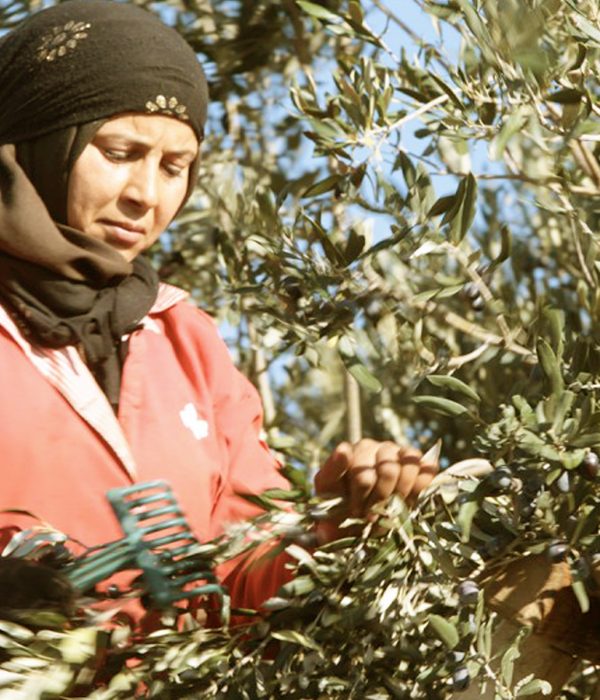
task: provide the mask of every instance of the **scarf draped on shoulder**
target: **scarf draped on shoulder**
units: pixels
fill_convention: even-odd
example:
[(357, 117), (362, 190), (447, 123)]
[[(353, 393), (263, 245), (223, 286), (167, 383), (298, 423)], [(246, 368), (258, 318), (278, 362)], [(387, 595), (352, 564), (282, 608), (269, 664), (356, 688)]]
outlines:
[(15, 159), (13, 146), (1, 146), (0, 151), (0, 296), (25, 337), (32, 343), (53, 348), (76, 345), (113, 407), (118, 407), (121, 371), (127, 348), (124, 338), (134, 330), (153, 305), (158, 289), (158, 277), (146, 259), (139, 257), (131, 264), (119, 253), (106, 244), (71, 228), (54, 223), (36, 191)]

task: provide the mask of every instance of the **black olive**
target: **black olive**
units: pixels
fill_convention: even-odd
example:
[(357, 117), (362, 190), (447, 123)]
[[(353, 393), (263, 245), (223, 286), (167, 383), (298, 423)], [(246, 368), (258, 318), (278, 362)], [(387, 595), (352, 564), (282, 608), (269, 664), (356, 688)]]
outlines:
[(470, 580), (466, 580), (459, 583), (457, 587), (457, 592), (460, 604), (465, 605), (472, 605), (477, 602), (479, 593), (479, 588), (476, 582)]
[(569, 550), (567, 543), (556, 541), (549, 546), (547, 551), (547, 555), (551, 562), (558, 563), (564, 561)]
[(453, 674), (452, 679), (452, 684), (453, 690), (458, 691), (466, 690), (469, 687), (471, 678), (468, 669), (464, 666), (457, 668)]
[(535, 512), (535, 507), (534, 500), (528, 495), (524, 493), (519, 495), (517, 503), (520, 516), (523, 520), (528, 520), (532, 517)]
[(293, 538), (293, 542), (303, 547), (308, 548), (315, 548), (318, 544), (318, 539), (316, 533), (312, 532), (305, 532), (294, 537)]
[(464, 285), (463, 291), (466, 297), (467, 297), (473, 301), (481, 297), (480, 292), (478, 286), (474, 282), (470, 282)]
[(581, 580), (588, 578), (591, 572), (590, 566), (586, 560), (581, 558), (574, 563), (574, 567), (577, 573)]
[(449, 652), (449, 659), (451, 663), (458, 664), (464, 661), (467, 654), (463, 651), (452, 650), (454, 651)]
[(485, 302), (482, 296), (479, 296), (472, 300), (471, 305), (472, 309), (475, 311), (482, 311), (485, 306)]
[(584, 458), (580, 466), (581, 471), (584, 477), (591, 479), (596, 479), (600, 472), (600, 457), (594, 452), (589, 452)]
[(106, 595), (110, 598), (117, 598), (121, 595), (121, 591), (118, 586), (114, 584), (110, 584), (106, 589)]
[(500, 537), (491, 537), (485, 544), (483, 548), (485, 556), (493, 557), (498, 556), (502, 551), (505, 545)]
[(504, 465), (500, 467), (496, 468), (489, 478), (489, 482), (497, 489), (502, 491), (506, 491), (512, 488), (512, 473), (510, 469)]

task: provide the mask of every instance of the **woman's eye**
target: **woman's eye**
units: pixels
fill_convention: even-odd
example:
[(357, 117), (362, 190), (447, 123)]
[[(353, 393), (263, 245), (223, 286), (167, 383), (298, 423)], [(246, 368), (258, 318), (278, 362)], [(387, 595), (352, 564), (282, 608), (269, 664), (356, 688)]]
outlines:
[(188, 166), (179, 165), (172, 163), (166, 163), (164, 166), (165, 171), (171, 176), (176, 177), (182, 176), (186, 170)]
[(127, 159), (129, 155), (128, 151), (112, 149), (104, 149), (105, 156), (112, 160), (117, 161), (123, 161)]

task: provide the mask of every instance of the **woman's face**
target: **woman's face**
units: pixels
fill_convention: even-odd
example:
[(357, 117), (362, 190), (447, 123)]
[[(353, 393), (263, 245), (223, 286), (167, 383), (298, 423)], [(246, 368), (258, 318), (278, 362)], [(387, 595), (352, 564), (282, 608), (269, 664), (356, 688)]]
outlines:
[(99, 130), (77, 159), (69, 177), (67, 201), (67, 224), (89, 235), (104, 241), (120, 252), (129, 261), (153, 244), (172, 220), (182, 203), (187, 191), (190, 166), (197, 156), (199, 145), (194, 132), (190, 126), (172, 117), (157, 115), (127, 114), (110, 119)]

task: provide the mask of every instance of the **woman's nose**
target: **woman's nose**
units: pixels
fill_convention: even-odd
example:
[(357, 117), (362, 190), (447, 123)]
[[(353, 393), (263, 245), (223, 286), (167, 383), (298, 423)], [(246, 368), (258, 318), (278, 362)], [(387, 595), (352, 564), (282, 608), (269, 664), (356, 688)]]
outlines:
[(140, 160), (131, 164), (128, 180), (123, 191), (123, 196), (130, 202), (135, 204), (141, 208), (151, 208), (157, 206), (159, 199), (159, 175), (158, 168), (152, 162), (144, 160)]

